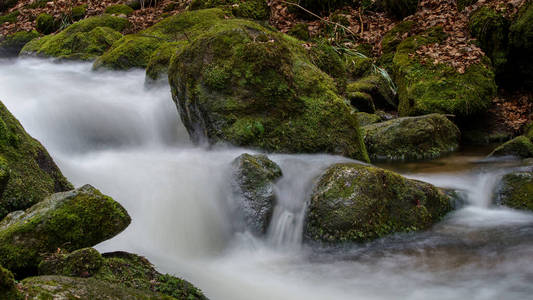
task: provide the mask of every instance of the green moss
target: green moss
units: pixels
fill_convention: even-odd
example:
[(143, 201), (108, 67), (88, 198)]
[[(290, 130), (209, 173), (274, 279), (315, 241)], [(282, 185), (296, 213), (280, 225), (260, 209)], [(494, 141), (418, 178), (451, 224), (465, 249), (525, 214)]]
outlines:
[(185, 41), (181, 41), (177, 42), (163, 43), (159, 48), (152, 52), (146, 68), (146, 76), (147, 80), (155, 81), (160, 80), (167, 77), (169, 64), (171, 59), (173, 55), (185, 46), (189, 42)]
[(432, 114), (424, 116), (401, 118), (370, 125), (363, 127), (364, 137), (368, 152), (373, 161), (380, 160), (410, 160), (433, 159), (456, 150), (459, 144), (460, 134), (459, 129), (443, 115)]
[(63, 59), (72, 59), (91, 60), (97, 57), (103, 53), (122, 37), (119, 31), (124, 30), (129, 24), (128, 20), (107, 15), (103, 16), (91, 17), (75, 23), (69, 26), (64, 30), (57, 34), (41, 38), (30, 42), (22, 49), (21, 54), (26, 55), (34, 55), (52, 57)]
[(79, 189), (67, 192), (54, 194), (33, 206), (25, 212), (14, 212), (7, 216), (0, 224), (0, 263), (11, 270), (19, 277), (35, 274), (38, 266), (42, 259), (41, 253), (55, 252), (59, 248), (70, 251), (95, 245), (114, 236), (126, 228), (132, 220), (122, 206), (109, 197), (103, 195), (91, 186), (87, 185)]
[(429, 184), (405, 178), (396, 173), (378, 168), (349, 163), (350, 164), (338, 164), (331, 167), (322, 175), (312, 194), (304, 234), (307, 239), (326, 242), (362, 242), (382, 237), (389, 234), (427, 229), (440, 220), (451, 208), (449, 198), (441, 191)]
[(194, 10), (212, 8), (221, 8), (237, 17), (242, 18), (246, 18), (258, 20), (268, 20), (270, 13), (270, 8), (266, 0), (198, 0), (194, 0), (190, 5), (190, 9)]
[(0, 195), (0, 220), (9, 212), (27, 208), (53, 193), (67, 190), (73, 187), (63, 176), (44, 147), (37, 141), (27, 134), (21, 125), (11, 114), (4, 105), (0, 102), (0, 152), (2, 175)]
[(40, 275), (60, 275), (78, 277), (89, 277), (94, 275), (99, 271), (103, 264), (104, 260), (98, 251), (92, 248), (84, 248), (67, 254), (63, 253), (54, 253), (50, 254), (43, 259), (38, 266), (38, 271)]
[(500, 184), (499, 190), (497, 194), (497, 203), (505, 205), (517, 209), (523, 209), (533, 211), (533, 172), (515, 172), (504, 176)]
[(519, 136), (499, 146), (493, 150), (489, 157), (506, 156), (515, 156), (523, 158), (533, 157), (533, 144), (530, 139), (524, 136)]
[(288, 34), (297, 38), (303, 41), (306, 41), (310, 39), (310, 33), (309, 35), (308, 25), (305, 23), (298, 23), (291, 27), (291, 28), (288, 32)]
[(348, 100), (350, 100), (351, 104), (360, 111), (372, 113), (376, 111), (376, 108), (381, 109), (390, 109), (395, 110), (397, 106), (394, 92), (390, 87), (388, 82), (381, 76), (375, 75), (370, 75), (349, 84), (346, 89), (346, 95)]
[(37, 38), (40, 35), (34, 30), (30, 32), (24, 31), (20, 31), (13, 34), (7, 35), (4, 39), (0, 40), (0, 57), (17, 56), (21, 49), (29, 42), (33, 39)]
[(42, 13), (37, 17), (36, 22), (36, 27), (37, 31), (46, 35), (50, 34), (54, 32), (59, 29), (59, 23), (55, 20), (53, 16), (50, 15), (45, 13)]
[(128, 16), (132, 14), (134, 10), (130, 7), (128, 5), (122, 4), (114, 4), (116, 5), (112, 5), (108, 6), (105, 10), (105, 13), (119, 15), (123, 14), (124, 15)]
[(384, 10), (393, 16), (397, 18), (402, 19), (408, 16), (413, 14), (417, 11), (419, 0), (383, 0), (380, 4)]
[[(361, 142), (356, 118), (351, 114), (351, 110), (336, 93), (332, 79), (312, 64), (309, 54), (296, 39), (270, 31), (255, 23), (243, 20), (230, 19), (221, 21), (178, 54), (174, 56), (169, 73), (173, 94), (181, 113), (182, 119), (193, 140), (205, 134), (212, 143), (225, 141), (236, 145), (256, 147), (272, 151), (289, 152), (325, 152), (340, 153), (366, 161), (366, 154)], [(205, 72), (213, 69), (217, 72)]]
[(477, 39), (482, 49), (491, 60), (497, 75), (503, 73), (507, 62), (508, 50), (509, 52), (508, 46), (509, 22), (505, 17), (489, 7), (482, 7), (473, 14), (471, 16), (469, 22), (469, 30), (473, 37)]
[(411, 57), (410, 54), (414, 53), (420, 46), (429, 44), (442, 42), (446, 37), (440, 27), (435, 27), (421, 34), (407, 38), (399, 45), (393, 60), (393, 74), (398, 86), (399, 106), (399, 113), (403, 116), (436, 113), (454, 114), (461, 118), (481, 113), (487, 110), (496, 92), (496, 87), (493, 70), (483, 62), (470, 65), (462, 75), (452, 67), (444, 64), (423, 63), (417, 56)]
[(8, 270), (4, 268), (0, 265), (0, 299), (4, 300), (22, 300), (23, 298), (15, 286), (15, 282), (13, 274)]
[(363, 112), (359, 112), (356, 114), (361, 127), (362, 125), (364, 128), (364, 126), (381, 122), (383, 121), (382, 117), (376, 114), (371, 114)]
[(13, 12), (0, 16), (0, 25), (7, 22), (8, 23), (14, 23), (17, 21), (17, 17), (21, 14), (20, 13), (19, 11), (13, 11)]
[(404, 40), (404, 36), (409, 33), (415, 24), (414, 21), (404, 21), (399, 23), (386, 33), (383, 38), (381, 43), (382, 49), (382, 55), (379, 60), (379, 64), (390, 70), (392, 69), (392, 64), (396, 50), (400, 43)]
[(88, 7), (87, 4), (83, 4), (83, 5), (76, 6), (72, 8), (70, 15), (70, 16), (73, 21), (77, 21), (81, 20), (85, 17), (87, 8)]

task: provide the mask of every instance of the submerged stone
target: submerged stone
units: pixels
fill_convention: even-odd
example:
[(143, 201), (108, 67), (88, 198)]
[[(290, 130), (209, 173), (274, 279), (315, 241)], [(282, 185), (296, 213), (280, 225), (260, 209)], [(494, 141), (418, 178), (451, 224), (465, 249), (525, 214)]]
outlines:
[(412, 160), (433, 159), (456, 150), (459, 146), (460, 132), (456, 125), (445, 117), (447, 116), (436, 114), (431, 114), (423, 116), (399, 118), (383, 122), (371, 124), (363, 127), (364, 138), (368, 153), (372, 160)]
[(279, 166), (268, 158), (266, 155), (257, 155), (243, 154), (237, 158), (232, 163), (234, 180), (233, 186), (237, 194), (239, 194), (241, 201), (239, 208), (243, 215), (248, 228), (253, 232), (259, 234), (265, 233), (270, 222), (276, 202), (276, 196), (274, 190), (275, 182), (282, 176), (282, 172)]
[(0, 101), (0, 220), (6, 216), (9, 212), (25, 209), (40, 201), (50, 194), (67, 190), (72, 189), (72, 186), (63, 175), (44, 147), (36, 140), (30, 136), (16, 119)]
[(405, 178), (393, 172), (378, 168), (351, 163), (334, 165), (322, 174), (312, 194), (308, 211), (304, 235), (307, 239), (325, 242), (362, 242), (382, 237), (389, 234), (422, 230), (428, 229), (452, 209), (449, 197), (441, 191), (430, 184)]
[(533, 172), (513, 172), (515, 173), (508, 174), (503, 177), (500, 183), (497, 193), (497, 203), (513, 208), (533, 211)]
[(25, 211), (18, 211), (10, 214), (0, 222), (0, 263), (14, 272), (17, 277), (35, 274), (38, 266), (42, 259), (41, 254), (55, 252), (59, 248), (70, 251), (95, 245), (116, 235), (125, 229), (131, 221), (129, 215), (121, 205), (109, 197), (102, 194), (90, 185), (86, 185), (80, 188), (71, 191), (53, 194)]

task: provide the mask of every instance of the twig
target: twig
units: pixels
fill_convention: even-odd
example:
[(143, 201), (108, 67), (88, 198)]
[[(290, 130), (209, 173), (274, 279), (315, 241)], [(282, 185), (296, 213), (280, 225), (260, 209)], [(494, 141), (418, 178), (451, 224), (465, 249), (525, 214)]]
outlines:
[(324, 22), (338, 26), (344, 29), (350, 33), (355, 37), (357, 37), (357, 34), (356, 34), (347, 27), (340, 24), (336, 22), (330, 21), (322, 17), (321, 17), (309, 10), (296, 3), (295, 3), (288, 1), (280, 0), (280, 2), (290, 5), (296, 6), (297, 7), (308, 13)]

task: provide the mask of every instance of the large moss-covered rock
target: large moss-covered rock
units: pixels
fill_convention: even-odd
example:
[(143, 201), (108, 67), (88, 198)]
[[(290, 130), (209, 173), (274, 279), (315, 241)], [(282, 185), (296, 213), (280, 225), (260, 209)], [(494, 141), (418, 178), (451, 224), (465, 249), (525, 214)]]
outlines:
[(0, 57), (14, 57), (18, 55), (20, 51), (24, 46), (26, 44), (32, 40), (38, 37), (40, 35), (34, 30), (29, 32), (25, 31), (20, 31), (13, 34), (8, 35), (4, 38), (0, 38)]
[(105, 68), (117, 70), (126, 70), (134, 68), (147, 68), (147, 79), (156, 80), (167, 74), (168, 66), (172, 55), (194, 40), (225, 17), (224, 11), (217, 9), (206, 9), (197, 11), (185, 12), (166, 18), (160, 22), (136, 34), (127, 35), (118, 41), (103, 55), (96, 60), (93, 66), (94, 69), (100, 69)]
[(132, 220), (122, 206), (109, 197), (102, 194), (90, 185), (86, 185), (76, 190), (54, 194), (25, 211), (17, 211), (9, 214), (0, 224), (0, 263), (12, 271), (19, 277), (30, 274), (35, 274), (42, 258), (41, 254), (55, 251), (60, 248), (70, 251), (95, 245), (116, 235), (126, 228)]
[(359, 133), (357, 121), (349, 106), (337, 95), (334, 81), (312, 63), (307, 52), (298, 41), (286, 35), (271, 31), (251, 21), (235, 19), (227, 19), (220, 22), (174, 56), (170, 67), (169, 76), (172, 92), (183, 122), (194, 142), (198, 142), (206, 137), (210, 143), (225, 142), (240, 146), (255, 147), (276, 152), (326, 152), (344, 155), (366, 161), (367, 155)]
[(505, 67), (507, 63), (508, 51), (509, 51), (508, 47), (509, 21), (502, 15), (496, 11), (486, 6), (479, 9), (471, 15), (469, 22), (469, 28), (470, 32), (478, 41), (481, 48), (491, 60), (497, 76), (501, 75), (505, 71)]
[(368, 153), (372, 160), (410, 160), (433, 159), (456, 150), (459, 144), (460, 132), (456, 125), (443, 115), (434, 114), (424, 116), (399, 118), (369, 125), (363, 127), (364, 138)]
[(505, 175), (501, 180), (497, 194), (497, 203), (518, 209), (523, 209), (533, 211), (533, 172), (516, 172)]
[(213, 8), (218, 7), (223, 9), (229, 12), (235, 16), (241, 18), (247, 18), (259, 20), (268, 20), (270, 13), (270, 8), (266, 0), (193, 0), (190, 5), (190, 9), (194, 10), (201, 9)]
[(449, 199), (442, 191), (427, 183), (407, 179), (393, 172), (373, 167), (349, 163), (333, 165), (323, 174), (314, 190), (310, 201), (304, 234), (307, 239), (326, 242), (360, 242), (375, 239), (389, 234), (427, 229), (440, 220), (452, 208)]
[(234, 176), (233, 184), (234, 188), (240, 199), (239, 208), (240, 213), (243, 214), (247, 226), (252, 232), (261, 234), (266, 232), (271, 219), (276, 202), (276, 196), (274, 190), (275, 182), (282, 176), (282, 172), (279, 166), (264, 155), (257, 155), (243, 154), (235, 159), (232, 164)]
[(533, 32), (533, 1), (527, 1), (510, 27), (509, 40), (510, 49), (509, 60), (509, 71), (511, 74), (511, 78), (510, 82), (522, 88), (533, 86)]
[(55, 253), (48, 256), (39, 264), (39, 274), (44, 275), (55, 275), (81, 277), (91, 277), (98, 280), (119, 286), (149, 292), (154, 292), (164, 294), (179, 299), (201, 300), (206, 299), (202, 292), (187, 281), (181, 279), (167, 274), (165, 275), (156, 271), (151, 263), (145, 258), (137, 255), (124, 252), (119, 252), (105, 253), (102, 255), (92, 248), (87, 248), (68, 253)]
[(21, 55), (33, 55), (66, 59), (92, 60), (101, 55), (122, 37), (121, 31), (130, 25), (127, 19), (106, 15), (84, 19), (69, 26), (64, 30), (56, 34), (47, 36), (33, 40), (22, 49)]
[(443, 42), (446, 37), (441, 28), (435, 27), (421, 34), (410, 37), (406, 39), (398, 45), (393, 61), (393, 74), (398, 87), (399, 105), (399, 113), (403, 116), (437, 113), (453, 114), (463, 118), (484, 112), (488, 109), (496, 92), (496, 86), (493, 72), (490, 65), (486, 62), (481, 62), (470, 65), (461, 73), (451, 66), (444, 64), (423, 63), (417, 55), (412, 56), (419, 47), (426, 44)]
[(6, 216), (9, 212), (28, 208), (52, 193), (64, 191), (72, 189), (72, 185), (68, 182), (46, 150), (38, 141), (29, 136), (21, 125), (0, 101), (0, 220)]
[(525, 136), (519, 136), (499, 146), (495, 149), (489, 155), (489, 157), (508, 156), (514, 156), (518, 157), (523, 158), (533, 157), (533, 145), (532, 141)]
[(117, 284), (113, 284), (92, 278), (84, 278), (61, 276), (39, 276), (24, 279), (21, 284), (23, 299), (71, 299), (90, 300), (95, 299), (118, 300), (175, 300), (176, 298), (161, 294), (147, 291), (128, 288)]

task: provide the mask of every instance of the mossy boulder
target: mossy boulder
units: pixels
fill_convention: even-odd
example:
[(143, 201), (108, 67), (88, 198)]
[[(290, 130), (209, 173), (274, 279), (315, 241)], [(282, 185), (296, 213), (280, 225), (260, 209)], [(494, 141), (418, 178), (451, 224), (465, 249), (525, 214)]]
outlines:
[(59, 25), (58, 21), (54, 19), (54, 17), (46, 13), (42, 13), (35, 19), (36, 25), (35, 25), (36, 30), (43, 34), (47, 35), (52, 33), (59, 29)]
[(433, 113), (453, 114), (462, 119), (485, 112), (489, 107), (497, 89), (492, 68), (486, 61), (472, 64), (461, 73), (453, 67), (443, 63), (437, 64), (430, 62), (424, 63), (418, 55), (413, 55), (420, 46), (435, 43), (439, 43), (445, 40), (446, 36), (440, 27), (435, 27), (420, 34), (407, 38), (398, 45), (393, 61), (393, 76), (398, 87), (399, 105), (399, 113), (403, 116), (419, 115)]
[(526, 158), (533, 157), (533, 144), (531, 140), (525, 136), (519, 136), (499, 146), (490, 153), (488, 157), (512, 156), (522, 158)]
[(151, 263), (145, 258), (141, 256), (124, 252), (114, 252), (101, 254), (93, 248), (87, 248), (68, 253), (55, 253), (48, 256), (39, 264), (39, 275), (55, 275), (81, 277), (90, 277), (102, 282), (105, 282), (125, 288), (129, 288), (147, 292), (151, 292), (163, 294), (178, 299), (202, 300), (206, 299), (201, 291), (188, 282), (179, 278), (166, 274), (162, 274), (156, 271)]
[(77, 250), (71, 253), (54, 253), (50, 254), (43, 259), (38, 266), (38, 271), (39, 275), (60, 275), (76, 277), (90, 277), (95, 275), (101, 268), (104, 262), (104, 260), (99, 252), (93, 248), (82, 248), (84, 249)]
[(120, 15), (124, 15), (128, 16), (132, 14), (134, 10), (134, 9), (127, 5), (123, 4), (114, 4), (116, 5), (112, 5), (108, 6), (105, 10), (105, 13), (109, 14)]
[(257, 234), (262, 234), (266, 232), (271, 219), (276, 202), (276, 196), (274, 190), (275, 182), (282, 176), (282, 172), (279, 166), (268, 158), (266, 155), (257, 155), (243, 154), (232, 162), (233, 174), (233, 187), (240, 201), (239, 206), (239, 213), (243, 215), (248, 229)]
[(418, 8), (419, 0), (377, 0), (377, 6), (389, 13), (391, 15), (399, 19), (402, 19), (406, 17), (415, 13)]
[(380, 115), (376, 114), (372, 114), (363, 112), (359, 112), (357, 113), (356, 113), (360, 126), (364, 127), (364, 126), (373, 124), (378, 123), (384, 121), (383, 119)]
[(25, 31), (21, 31), (8, 35), (4, 38), (0, 38), (0, 57), (14, 57), (18, 55), (20, 51), (24, 46), (26, 44), (40, 35), (34, 30), (29, 32)]
[(533, 49), (533, 1), (526, 1), (526, 4), (521, 9), (509, 29), (509, 47), (510, 45), (509, 62), (510, 82), (521, 87), (529, 87), (530, 90), (533, 85), (533, 61), (532, 57)]
[(69, 26), (64, 30), (59, 33), (33, 40), (27, 44), (21, 51), (21, 55), (33, 55), (63, 59), (92, 60), (101, 55), (122, 37), (121, 31), (130, 25), (127, 19), (106, 15), (84, 19)]
[(236, 19), (227, 19), (220, 22), (174, 56), (169, 71), (169, 80), (172, 88), (173, 98), (177, 105), (181, 118), (193, 141), (197, 142), (206, 138), (212, 144), (221, 142), (279, 152), (305, 153), (326, 152), (344, 155), (364, 161), (368, 159), (359, 131), (357, 120), (349, 106), (337, 95), (334, 81), (312, 63), (308, 52), (298, 40), (283, 34), (271, 31), (254, 22)]
[(190, 9), (194, 10), (212, 8), (221, 8), (237, 17), (242, 18), (246, 18), (258, 20), (267, 20), (270, 16), (270, 8), (268, 5), (268, 1), (264, 0), (193, 0), (190, 5)]
[(21, 287), (23, 299), (71, 299), (90, 300), (95, 299), (118, 300), (176, 300), (172, 297), (158, 293), (128, 288), (117, 284), (113, 284), (92, 278), (84, 278), (61, 276), (38, 276), (24, 279), (21, 283)]
[(18, 210), (25, 209), (42, 200), (47, 196), (53, 193), (72, 189), (72, 186), (63, 175), (44, 147), (36, 140), (29, 136), (21, 125), (0, 101), (0, 220), (10, 212)]
[(369, 75), (347, 85), (346, 90), (346, 95), (352, 106), (363, 112), (373, 113), (378, 109), (382, 109), (395, 110), (397, 107), (395, 91), (384, 77), (379, 75)]
[(473, 37), (477, 39), (481, 48), (491, 60), (497, 76), (500, 76), (505, 70), (509, 50), (508, 43), (508, 38), (510, 22), (501, 14), (486, 6), (479, 9), (471, 15), (469, 22), (469, 30)]
[(0, 224), (0, 263), (14, 272), (17, 277), (21, 277), (37, 273), (37, 267), (42, 259), (41, 254), (45, 253), (54, 252), (59, 248), (70, 251), (95, 245), (114, 236), (124, 230), (129, 224), (131, 220), (125, 209), (111, 198), (102, 194), (90, 185), (86, 185), (78, 189), (66, 192), (53, 194), (25, 211), (18, 211), (10, 213)]
[(104, 68), (116, 70), (126, 70), (134, 68), (147, 68), (147, 79), (156, 80), (167, 74), (168, 66), (172, 55), (194, 40), (197, 37), (219, 22), (225, 17), (225, 13), (219, 9), (206, 9), (197, 11), (185, 12), (166, 18), (160, 22), (136, 34), (127, 35), (118, 41), (103, 55), (96, 60), (93, 66), (95, 70)]
[(322, 174), (312, 194), (308, 210), (308, 214), (305, 226), (304, 236), (309, 240), (325, 242), (364, 242), (385, 236), (390, 234), (428, 229), (452, 209), (449, 198), (442, 191), (427, 183), (407, 179), (393, 172), (378, 168), (351, 163), (333, 165)]
[(505, 175), (501, 181), (497, 193), (497, 203), (503, 205), (513, 208), (533, 211), (533, 172), (516, 172)]
[(70, 16), (73, 21), (78, 21), (83, 19), (86, 15), (86, 13), (88, 6), (87, 4), (82, 4), (84, 5), (81, 5), (73, 7), (70, 13)]
[(17, 10), (10, 13), (6, 13), (6, 14), (0, 16), (0, 25), (2, 25), (7, 22), (8, 23), (16, 23), (17, 19), (17, 18), (20, 14), (21, 13)]
[(459, 146), (460, 132), (456, 125), (443, 115), (437, 114), (431, 114), (423, 116), (399, 118), (369, 125), (363, 127), (364, 137), (368, 153), (372, 160), (410, 160), (433, 159), (456, 150)]

